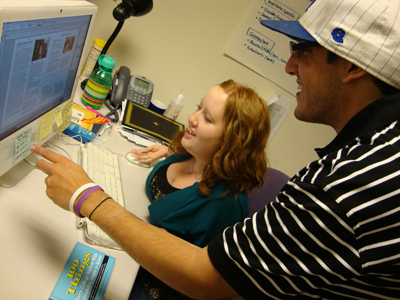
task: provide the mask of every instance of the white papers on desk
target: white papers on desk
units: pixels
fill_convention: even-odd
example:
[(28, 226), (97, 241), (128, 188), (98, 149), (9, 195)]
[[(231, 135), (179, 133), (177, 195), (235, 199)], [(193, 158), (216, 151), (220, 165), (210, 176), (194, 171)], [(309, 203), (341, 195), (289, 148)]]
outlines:
[(290, 111), (294, 104), (291, 100), (280, 94), (275, 92), (268, 100), (267, 103), (269, 108), (271, 123), (271, 130), (270, 135), (268, 141), (269, 142), (277, 131)]
[(147, 139), (130, 132), (123, 130), (121, 126), (120, 131), (121, 135), (125, 137), (129, 140), (140, 146), (148, 147), (149, 146), (156, 144), (154, 141)]

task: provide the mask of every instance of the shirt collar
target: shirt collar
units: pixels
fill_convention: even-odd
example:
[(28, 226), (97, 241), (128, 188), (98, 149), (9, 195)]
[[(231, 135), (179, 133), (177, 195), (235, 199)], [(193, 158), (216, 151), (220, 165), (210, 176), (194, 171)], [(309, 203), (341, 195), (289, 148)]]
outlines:
[(314, 149), (320, 158), (321, 158), (330, 153), (335, 152), (346, 146), (359, 136), (365, 133), (400, 119), (400, 93), (389, 96), (386, 96), (375, 101), (360, 111), (350, 120), (333, 140), (326, 147)]

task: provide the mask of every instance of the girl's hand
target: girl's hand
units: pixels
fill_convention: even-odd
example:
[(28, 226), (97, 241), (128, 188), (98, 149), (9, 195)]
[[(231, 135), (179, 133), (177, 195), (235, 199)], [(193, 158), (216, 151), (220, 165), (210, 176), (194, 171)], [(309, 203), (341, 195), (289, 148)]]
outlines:
[(145, 163), (149, 163), (160, 158), (164, 157), (168, 157), (170, 154), (168, 150), (168, 147), (163, 145), (153, 145), (143, 149), (135, 149), (131, 151), (140, 162)]

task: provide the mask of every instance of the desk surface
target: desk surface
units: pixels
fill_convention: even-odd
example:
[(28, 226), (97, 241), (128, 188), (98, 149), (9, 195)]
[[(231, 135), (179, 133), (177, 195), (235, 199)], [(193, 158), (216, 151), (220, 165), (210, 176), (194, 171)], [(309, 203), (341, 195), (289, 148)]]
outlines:
[[(0, 188), (0, 209), (1, 213), (0, 222), (0, 284), (1, 298), (8, 299), (48, 299), (77, 241), (87, 244), (83, 229), (77, 229), (77, 218), (70, 212), (61, 209), (50, 201), (45, 192), (45, 174), (35, 169), (13, 188)], [(123, 156), (119, 157), (126, 207), (131, 212), (144, 220), (148, 220), (148, 212), (147, 208), (149, 201), (145, 193), (144, 184), (150, 169), (141, 167), (128, 162)], [(90, 245), (116, 258), (114, 268), (106, 292), (104, 299), (127, 299), (138, 270), (139, 265), (124, 252)], [(113, 152), (124, 155), (130, 150), (138, 147), (116, 132), (115, 126), (104, 145)], [(79, 147), (65, 144), (59, 134), (49, 140), (66, 150), (75, 162)]]

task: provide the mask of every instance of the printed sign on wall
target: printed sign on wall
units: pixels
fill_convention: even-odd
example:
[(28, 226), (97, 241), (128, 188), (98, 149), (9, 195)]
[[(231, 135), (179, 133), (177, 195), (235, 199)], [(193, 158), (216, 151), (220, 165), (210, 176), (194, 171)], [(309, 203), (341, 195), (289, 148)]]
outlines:
[(298, 20), (312, 2), (312, 0), (281, 0), (277, 1), (271, 0), (255, 0), (226, 50), (225, 54), (253, 70), (293, 95), (297, 94), (297, 87), (296, 80), (285, 72), (285, 66), (290, 55), (289, 46), (289, 42), (291, 39), (279, 33), (275, 32), (260, 24), (260, 20)]

